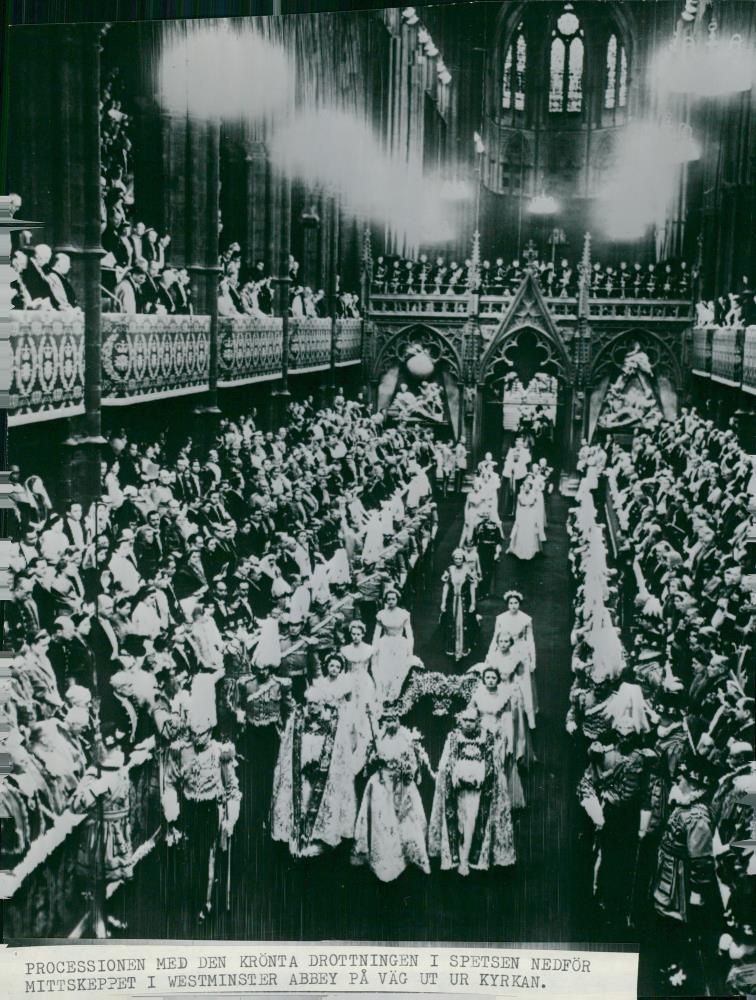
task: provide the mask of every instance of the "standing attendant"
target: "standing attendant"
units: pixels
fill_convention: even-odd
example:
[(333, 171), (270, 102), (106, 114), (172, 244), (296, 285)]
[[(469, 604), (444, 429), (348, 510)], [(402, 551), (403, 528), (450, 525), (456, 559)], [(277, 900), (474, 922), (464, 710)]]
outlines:
[(441, 605), (441, 623), (444, 629), (446, 654), (453, 657), (456, 661), (460, 661), (470, 653), (477, 639), (476, 596), (477, 581), (466, 563), (464, 550), (457, 548), (452, 555), (452, 563), (442, 575), (443, 587)]

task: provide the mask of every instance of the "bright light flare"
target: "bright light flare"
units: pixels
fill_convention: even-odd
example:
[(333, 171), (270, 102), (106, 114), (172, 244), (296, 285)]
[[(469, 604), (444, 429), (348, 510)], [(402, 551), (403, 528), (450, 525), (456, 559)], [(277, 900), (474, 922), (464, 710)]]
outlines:
[(339, 196), (345, 209), (358, 217), (387, 225), (413, 245), (444, 242), (451, 238), (452, 230), (444, 211), (444, 181), (423, 176), (420, 171), (412, 171), (403, 163), (388, 156), (366, 124), (343, 112), (330, 110), (320, 110), (297, 115), (273, 133), (269, 146), (271, 161), (287, 175)]
[(728, 39), (721, 38), (715, 30), (710, 29), (710, 37), (705, 40), (699, 40), (689, 35), (674, 38), (671, 44), (660, 49), (652, 60), (650, 70), (652, 85), (661, 93), (674, 93), (689, 94), (700, 97), (717, 97), (750, 90), (756, 78), (756, 49), (738, 34), (734, 34)]
[(164, 48), (158, 73), (158, 92), (164, 108), (179, 114), (190, 113), (199, 117), (254, 120), (267, 116), (285, 114), (291, 106), (294, 93), (294, 79), (293, 68), (283, 48), (265, 38), (248, 26), (242, 28), (227, 21), (220, 21), (211, 25), (187, 25), (185, 31), (175, 32)]
[(663, 224), (668, 206), (675, 192), (679, 176), (680, 165), (700, 153), (689, 129), (668, 123), (633, 122), (624, 129), (616, 153), (616, 165), (599, 200), (600, 224), (610, 238), (621, 240), (632, 240), (642, 237), (650, 225)]

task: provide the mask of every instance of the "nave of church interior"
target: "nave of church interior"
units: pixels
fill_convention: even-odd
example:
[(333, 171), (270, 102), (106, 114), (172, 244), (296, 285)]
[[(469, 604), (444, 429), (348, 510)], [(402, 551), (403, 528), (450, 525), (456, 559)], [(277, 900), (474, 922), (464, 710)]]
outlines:
[(52, 21), (25, 8), (7, 34), (9, 148), (0, 225), (11, 252), (10, 382), (3, 522), (9, 589), (4, 598), (0, 746), (11, 764), (0, 785), (0, 893), (6, 939), (345, 941), (536, 945), (639, 952), (641, 996), (742, 994), (756, 990), (751, 902), (756, 874), (747, 798), (754, 790), (754, 635), (756, 631), (756, 301), (753, 282), (756, 5), (748, 0), (506, 0), (357, 11), (219, 19)]

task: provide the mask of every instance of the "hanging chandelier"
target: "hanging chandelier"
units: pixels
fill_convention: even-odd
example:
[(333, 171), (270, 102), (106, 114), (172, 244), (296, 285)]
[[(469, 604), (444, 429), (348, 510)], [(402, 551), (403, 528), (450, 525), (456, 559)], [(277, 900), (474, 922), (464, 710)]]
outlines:
[(750, 90), (754, 81), (756, 60), (753, 47), (738, 32), (726, 37), (720, 35), (718, 22), (713, 16), (709, 23), (706, 38), (696, 33), (695, 25), (688, 22), (678, 25), (669, 44), (659, 51), (652, 64), (652, 80), (661, 91), (705, 97), (716, 97)]

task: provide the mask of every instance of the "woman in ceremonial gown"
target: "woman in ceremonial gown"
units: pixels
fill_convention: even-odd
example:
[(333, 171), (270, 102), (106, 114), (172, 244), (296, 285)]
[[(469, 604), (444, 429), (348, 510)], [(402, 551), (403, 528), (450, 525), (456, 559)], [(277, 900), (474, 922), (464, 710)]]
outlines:
[(530, 560), (541, 552), (542, 544), (541, 506), (539, 502), (539, 496), (532, 478), (528, 476), (519, 492), (516, 509), (515, 522), (511, 533), (509, 546), (507, 551), (522, 560)]
[(482, 679), (471, 695), (470, 705), (480, 713), (482, 729), (493, 735), (506, 770), (508, 789), (513, 809), (525, 807), (525, 799), (518, 769), (518, 761), (524, 756), (526, 731), (521, 693), (510, 678), (505, 678), (497, 668), (489, 662), (472, 668)]
[(325, 662), (322, 676), (315, 679), (309, 689), (311, 696), (315, 700), (334, 706), (340, 711), (346, 722), (355, 759), (356, 770), (364, 764), (364, 757), (368, 746), (370, 730), (365, 725), (364, 716), (359, 716), (355, 708), (354, 678), (347, 670), (344, 658), (340, 654), (334, 653), (328, 656)]
[(459, 661), (469, 654), (477, 640), (476, 595), (477, 581), (465, 562), (465, 555), (463, 549), (456, 549), (452, 555), (452, 563), (442, 575), (443, 587), (441, 605), (441, 620), (444, 630), (446, 643), (445, 648), (448, 655)]
[(380, 732), (369, 756), (368, 765), (373, 771), (364, 792), (355, 828), (355, 841), (352, 857), (353, 864), (368, 864), (378, 879), (384, 882), (394, 881), (409, 865), (415, 865), (429, 875), (430, 867), (426, 845), (427, 823), (418, 787), (423, 767), (434, 777), (418, 733), (401, 726), (396, 706), (388, 704), (383, 713)]
[[(511, 590), (504, 594), (504, 599), (507, 603), (507, 610), (496, 617), (495, 630), (486, 658), (499, 665), (496, 658), (501, 650), (512, 655), (519, 665), (516, 670), (517, 682), (521, 690), (529, 727), (532, 731), (535, 727), (535, 715), (537, 711), (537, 695), (535, 683), (536, 651), (531, 617), (521, 610), (522, 596), (518, 591)], [(500, 640), (502, 636), (508, 636), (512, 642), (509, 648), (505, 639), (503, 648)]]
[(344, 661), (346, 674), (349, 678), (352, 686), (352, 704), (359, 749), (363, 759), (368, 745), (372, 738), (373, 725), (372, 720), (377, 714), (377, 700), (375, 686), (371, 672), (375, 651), (374, 647), (364, 641), (366, 630), (364, 623), (358, 619), (350, 624), (349, 630), (351, 642), (341, 647), (340, 653)]
[(376, 624), (373, 640), (375, 652), (372, 663), (372, 674), (376, 688), (376, 696), (379, 703), (397, 700), (410, 670), (414, 641), (409, 612), (399, 606), (399, 592), (393, 587), (385, 592), (384, 598), (385, 602), (384, 607), (376, 616)]
[(504, 765), (493, 735), (482, 727), (480, 713), (469, 705), (457, 718), (457, 725), (447, 738), (438, 769), (429, 829), (429, 855), (440, 857), (442, 870), (456, 868), (460, 875), (467, 875), (471, 869), (486, 870), (494, 866), (510, 866), (516, 862), (510, 801)]
[(321, 701), (311, 689), (307, 692), (305, 705), (296, 707), (286, 726), (274, 774), (272, 809), (272, 836), (274, 841), (287, 843), (292, 857), (314, 857), (353, 837), (357, 806), (354, 781), (359, 767), (352, 748), (349, 715), (341, 712), (336, 704)]

